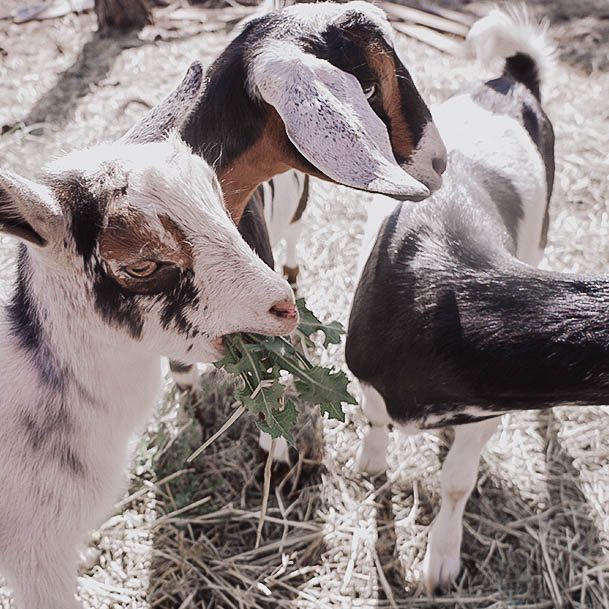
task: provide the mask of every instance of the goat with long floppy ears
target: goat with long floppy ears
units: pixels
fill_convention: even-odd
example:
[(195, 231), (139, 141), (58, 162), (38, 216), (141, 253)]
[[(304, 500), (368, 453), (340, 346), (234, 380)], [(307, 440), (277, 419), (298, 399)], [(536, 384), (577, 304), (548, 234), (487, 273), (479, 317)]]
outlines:
[[(35, 182), (7, 172), (0, 172), (0, 231), (21, 239), (17, 275), (10, 302), (0, 309), (0, 573), (8, 579), (19, 609), (75, 609), (77, 549), (89, 530), (106, 517), (122, 489), (130, 436), (146, 422), (160, 393), (160, 356), (213, 362), (222, 356), (222, 336), (242, 330), (281, 336), (293, 331), (298, 319), (292, 289), (245, 244), (223, 203), (221, 188), (211, 167), (175, 135), (158, 142), (119, 142), (76, 152), (49, 165)], [(174, 100), (175, 114), (165, 117), (166, 132), (181, 122), (180, 107), (186, 113), (198, 95), (201, 73), (194, 69)]]
[(473, 85), (432, 110), (450, 152), (443, 188), (418, 206), (386, 205), (389, 215), (379, 213), (381, 205), (372, 208), (368, 233), (374, 244), (366, 261), (353, 302), (346, 345), (346, 363), (362, 384), (362, 408), (370, 422), (359, 453), (359, 468), (374, 473), (385, 469), (389, 422), (393, 421), (408, 432), (456, 424), (455, 439), (442, 468), (442, 505), (431, 528), (423, 570), (428, 590), (449, 584), (459, 573), (463, 510), (476, 481), (480, 452), (495, 430), (502, 412), (582, 401), (589, 403), (606, 396), (604, 367), (609, 339), (602, 311), (606, 282), (581, 280), (535, 270), (544, 250), (548, 225), (548, 207), (554, 179), (554, 139), (552, 127), (542, 107), (540, 89), (549, 50), (544, 28), (531, 24), (527, 17), (495, 12), (473, 25), (467, 42), (483, 61), (503, 59), (503, 72), (498, 78)]
[[(366, 2), (301, 4), (265, 14), (248, 22), (207, 71), (198, 101), (180, 127), (181, 134), (197, 153), (214, 166), (224, 193), (226, 204), (246, 241), (271, 267), (274, 263), (259, 185), (276, 174), (293, 167), (320, 178), (364, 190), (390, 195), (400, 199), (422, 200), (440, 186), (447, 155), (428, 109), (393, 46), (393, 32), (382, 10)], [(141, 125), (126, 135), (124, 139), (152, 137), (165, 128), (165, 120), (180, 104), (180, 88), (188, 85), (189, 75), (178, 90), (151, 112)], [(171, 364), (175, 380), (185, 389), (197, 382), (193, 357)], [(190, 73), (201, 71), (201, 65), (194, 63)]]

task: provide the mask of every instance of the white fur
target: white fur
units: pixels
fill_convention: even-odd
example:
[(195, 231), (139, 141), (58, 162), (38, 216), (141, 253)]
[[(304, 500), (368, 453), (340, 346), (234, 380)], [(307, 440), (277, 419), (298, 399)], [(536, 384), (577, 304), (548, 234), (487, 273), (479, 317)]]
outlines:
[[(284, 438), (280, 437), (275, 440), (275, 446), (273, 452), (273, 461), (290, 465), (289, 446), (287, 442)], [(261, 449), (268, 453), (270, 452), (272, 441), (272, 439), (270, 435), (264, 432), (260, 432), (259, 439), (259, 445)]]
[(275, 247), (284, 238), (291, 224), (304, 190), (305, 178), (303, 173), (291, 170), (278, 175), (273, 178), (273, 189), (269, 182), (263, 183), (264, 197), (264, 216), (271, 246)]
[(543, 79), (552, 58), (555, 48), (548, 40), (548, 21), (540, 22), (531, 17), (524, 5), (494, 9), (485, 17), (474, 23), (469, 32), (464, 46), (466, 54), (478, 61), (484, 69), (495, 69), (500, 60), (511, 56), (517, 53), (527, 54), (534, 60), (537, 66), (540, 78)]
[(369, 426), (364, 435), (356, 457), (356, 465), (359, 471), (374, 475), (382, 473), (387, 470), (387, 450), (389, 439), (389, 425), (391, 421), (386, 409), (382, 396), (370, 385), (362, 384), (360, 405), (369, 422)]
[(329, 2), (307, 3), (298, 3), (284, 9), (285, 13), (297, 16), (301, 19), (309, 21), (315, 25), (319, 31), (325, 30), (328, 26), (335, 22), (342, 20), (349, 11), (355, 11), (359, 13), (363, 13), (381, 30), (386, 41), (393, 46), (395, 35), (393, 30), (389, 23), (385, 14), (382, 9), (368, 2), (357, 0), (345, 3)]
[(160, 144), (103, 146), (69, 156), (53, 164), (44, 174), (60, 189), (75, 169), (101, 193), (128, 185), (125, 199), (115, 202), (143, 213), (162, 239), (173, 239), (158, 222), (159, 215), (168, 215), (183, 229), (192, 248), (194, 277), (201, 294), (199, 303), (188, 308), (188, 320), (200, 327), (200, 335), (188, 337), (171, 324), (165, 328), (160, 322), (159, 302), (153, 297), (142, 299), (142, 336), (136, 340), (122, 326), (104, 321), (94, 306), (92, 281), (83, 271), (83, 258), (77, 253), (67, 222), (68, 211), (59, 205), (52, 188), (34, 186), (17, 176), (0, 174), (0, 191), (6, 195), (0, 206), (9, 205), (49, 240), (47, 247), (28, 246), (28, 305), (41, 323), (38, 349), (23, 348), (6, 307), (0, 309), (0, 544), (0, 570), (13, 589), (18, 609), (76, 609), (77, 547), (88, 531), (106, 517), (123, 488), (129, 438), (143, 425), (156, 403), (160, 385), (160, 355), (170, 356), (180, 360), (214, 361), (220, 355), (212, 338), (234, 331), (286, 334), (295, 325), (268, 313), (272, 303), (294, 298), (288, 284), (265, 266), (243, 241), (225, 210), (212, 169), (175, 138)]
[(495, 114), (483, 108), (472, 99), (468, 93), (450, 98), (445, 102), (432, 107), (434, 118), (449, 151), (458, 150), (474, 161), (479, 162), (510, 180), (519, 193), (524, 205), (524, 218), (519, 222), (516, 255), (525, 262), (532, 264), (538, 264), (543, 253), (539, 246), (539, 237), (541, 233), (547, 198), (547, 189), (543, 162), (535, 145), (520, 123), (511, 117)]
[(442, 497), (441, 508), (430, 529), (428, 536), (428, 544), (423, 564), (423, 580), (430, 595), (437, 586), (445, 587), (454, 581), (460, 570), (460, 552), (462, 537), (462, 520), (466, 503), (475, 486), (481, 452), (485, 445), (497, 428), (500, 419), (496, 418), (481, 422), (456, 427), (454, 441), (442, 467)]

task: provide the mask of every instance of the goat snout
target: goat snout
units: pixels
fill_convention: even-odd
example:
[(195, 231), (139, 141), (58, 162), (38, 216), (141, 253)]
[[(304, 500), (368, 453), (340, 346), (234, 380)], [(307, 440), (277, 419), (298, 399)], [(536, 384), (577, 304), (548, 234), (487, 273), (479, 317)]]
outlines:
[(295, 303), (289, 299), (285, 299), (274, 303), (269, 310), (269, 313), (280, 319), (291, 320), (298, 320), (298, 312)]
[(289, 334), (295, 330), (299, 320), (298, 312), (293, 296), (273, 302), (269, 308), (267, 317), (270, 322), (266, 333), (280, 335)]
[(447, 151), (437, 128), (433, 122), (429, 122), (425, 128), (422, 136), (416, 149), (406, 167), (405, 170), (422, 183), (432, 192), (436, 191), (441, 187), (442, 181), (442, 175), (445, 171), (447, 167)]

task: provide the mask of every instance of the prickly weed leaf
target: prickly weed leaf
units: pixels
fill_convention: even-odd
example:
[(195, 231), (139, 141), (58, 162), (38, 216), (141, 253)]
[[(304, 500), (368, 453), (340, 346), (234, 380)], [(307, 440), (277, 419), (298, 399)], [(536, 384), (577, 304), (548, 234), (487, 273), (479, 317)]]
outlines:
[(320, 330), (324, 335), (324, 341), (323, 346), (327, 348), (328, 344), (340, 344), (341, 337), (345, 332), (344, 327), (338, 321), (334, 321), (327, 324), (322, 323), (306, 306), (304, 299), (298, 299), (296, 302), (300, 316), (300, 322), (298, 326), (298, 331), (305, 335), (310, 340), (311, 335)]

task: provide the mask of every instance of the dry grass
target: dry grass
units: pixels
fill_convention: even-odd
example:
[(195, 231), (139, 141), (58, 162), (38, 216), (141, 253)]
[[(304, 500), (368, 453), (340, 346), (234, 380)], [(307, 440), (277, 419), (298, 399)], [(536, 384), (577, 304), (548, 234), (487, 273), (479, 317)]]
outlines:
[[(370, 481), (354, 473), (353, 460), (363, 425), (363, 415), (351, 407), (345, 424), (323, 422), (324, 467), (303, 467), (272, 489), (261, 545), (255, 550), (256, 531), (262, 500), (261, 459), (256, 446), (257, 434), (252, 420), (245, 414), (190, 467), (185, 459), (230, 416), (234, 409), (231, 381), (213, 372), (203, 379), (203, 402), (183, 404), (169, 382), (159, 413), (138, 446), (129, 496), (92, 539), (101, 556), (81, 578), (81, 593), (87, 607), (250, 609), (256, 607), (348, 608), (355, 607), (556, 608), (604, 609), (609, 606), (609, 412), (605, 406), (508, 415), (483, 455), (477, 491), (468, 505), (463, 548), (464, 569), (454, 592), (431, 600), (418, 591), (419, 571), (425, 548), (425, 532), (439, 503), (439, 461), (447, 449), (447, 434), (391, 438), (388, 477)], [(142, 102), (155, 103), (178, 80), (192, 58), (210, 59), (224, 44), (224, 25), (204, 22), (202, 34), (168, 32), (174, 40), (139, 43), (133, 39), (102, 41), (92, 35), (92, 16), (68, 17), (57, 21), (10, 26), (0, 20), (0, 36), (6, 35), (8, 55), (0, 60), (0, 126), (33, 117), (46, 123), (0, 136), (1, 165), (28, 174), (49, 156), (121, 133), (142, 111)], [(605, 60), (607, 21), (601, 20), (603, 2), (591, 3), (586, 17), (567, 1), (537, 3), (555, 22), (552, 31), (567, 49), (548, 78), (547, 107), (557, 134), (557, 180), (545, 267), (573, 272), (605, 272), (609, 258), (609, 157), (609, 74), (598, 70)], [(368, 196), (316, 182), (300, 249), (305, 261), (301, 286), (310, 306), (321, 316), (346, 321)], [(480, 76), (475, 67), (403, 38), (404, 57), (426, 99), (440, 101), (466, 81)], [(2, 278), (10, 277), (11, 247), (3, 245)], [(309, 416), (312, 432), (300, 442), (316, 445), (318, 421)], [(342, 352), (334, 349), (327, 358), (342, 364)], [(8, 607), (7, 594), (0, 592), (0, 607)], [(574, 19), (561, 22), (564, 11)], [(297, 474), (301, 485), (291, 489)]]

